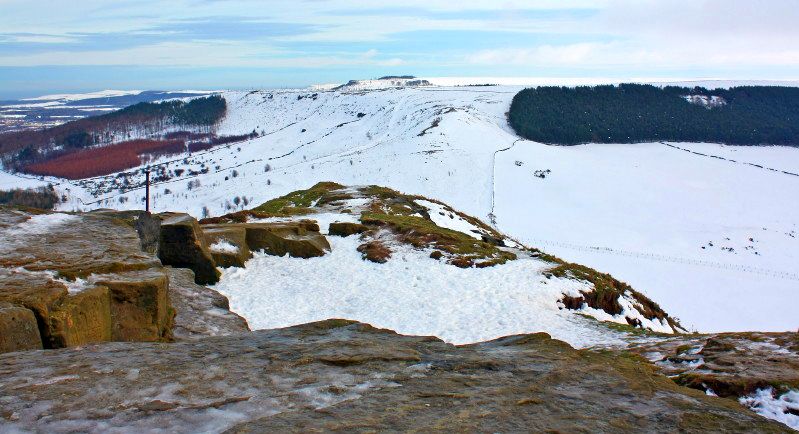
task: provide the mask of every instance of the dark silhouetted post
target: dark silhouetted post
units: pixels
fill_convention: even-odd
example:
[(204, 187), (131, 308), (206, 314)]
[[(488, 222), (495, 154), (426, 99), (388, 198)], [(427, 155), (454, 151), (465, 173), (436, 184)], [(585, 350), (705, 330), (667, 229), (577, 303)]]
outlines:
[(150, 172), (149, 167), (145, 172), (146, 174), (146, 212), (150, 213)]

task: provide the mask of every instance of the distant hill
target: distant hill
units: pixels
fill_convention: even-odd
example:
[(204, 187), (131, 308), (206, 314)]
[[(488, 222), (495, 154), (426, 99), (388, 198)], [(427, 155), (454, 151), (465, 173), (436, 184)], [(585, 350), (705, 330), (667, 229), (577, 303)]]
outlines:
[(519, 135), (530, 140), (552, 144), (571, 145), (586, 143), (630, 143), (660, 141), (708, 142), (736, 145), (799, 145), (799, 89), (791, 87), (761, 86), (748, 86), (711, 90), (699, 87), (693, 88), (671, 86), (661, 87), (637, 84), (622, 84), (617, 86), (543, 87), (525, 89), (514, 97), (509, 114), (510, 124)]
[(165, 100), (207, 96), (212, 92), (200, 91), (154, 91), (122, 90), (105, 90), (101, 91), (79, 94), (65, 94), (49, 95), (19, 100), (0, 101), (0, 133), (18, 131), (42, 129), (62, 124), (70, 121), (109, 113), (125, 107), (143, 102), (156, 102)]
[(144, 154), (167, 155), (222, 143), (213, 133), (214, 127), (226, 114), (226, 100), (219, 95), (185, 100), (173, 100), (157, 103), (142, 102), (104, 115), (77, 120), (42, 130), (11, 132), (0, 135), (0, 157), (4, 167), (44, 175), (53, 175), (73, 179), (99, 175), (136, 166), (141, 163), (140, 156)]

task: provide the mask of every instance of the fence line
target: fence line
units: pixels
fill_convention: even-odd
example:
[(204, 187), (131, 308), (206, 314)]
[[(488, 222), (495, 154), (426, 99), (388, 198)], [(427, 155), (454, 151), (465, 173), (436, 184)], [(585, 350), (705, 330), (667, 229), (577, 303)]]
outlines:
[(666, 262), (707, 267), (728, 270), (745, 272), (778, 278), (799, 281), (799, 274), (744, 265), (723, 263), (697, 259), (684, 258), (666, 255), (651, 253), (629, 251), (599, 246), (587, 246), (555, 241), (550, 240), (530, 239), (529, 241), (535, 245), (546, 245), (566, 248), (579, 251), (605, 253), (614, 255), (648, 259), (661, 262)]

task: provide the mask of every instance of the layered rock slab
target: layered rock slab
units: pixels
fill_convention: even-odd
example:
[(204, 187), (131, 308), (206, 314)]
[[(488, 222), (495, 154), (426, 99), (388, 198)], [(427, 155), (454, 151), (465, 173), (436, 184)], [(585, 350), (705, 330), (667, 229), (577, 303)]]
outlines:
[[(245, 230), (246, 248), (251, 251), (263, 251), (268, 254), (278, 256), (288, 255), (292, 257), (304, 258), (319, 257), (325, 255), (331, 248), (325, 236), (321, 234), (319, 226), (315, 221), (307, 220), (285, 222), (259, 222), (245, 223), (213, 224), (203, 225), (203, 230), (215, 237), (221, 231)], [(234, 242), (238, 237), (228, 239)]]
[(171, 320), (174, 313), (169, 305), (167, 278), (159, 260), (151, 254), (144, 251), (132, 217), (118, 218), (111, 212), (84, 214), (49, 213), (0, 207), (0, 234), (4, 241), (0, 246), (0, 301), (27, 309), (35, 316), (40, 340), (17, 344), (14, 348), (7, 347), (5, 351), (39, 348), (59, 348), (113, 340), (167, 340), (171, 338)]
[(229, 301), (225, 296), (209, 288), (196, 284), (193, 272), (188, 269), (179, 269), (168, 267), (166, 269), (169, 276), (169, 293), (171, 302), (177, 313), (173, 330), (174, 339), (184, 340), (207, 336), (219, 336), (247, 332), (249, 328), (245, 319), (229, 310)]
[(629, 354), (576, 350), (543, 334), (513, 336), (479, 344), (457, 347), (431, 337), (408, 337), (351, 321), (331, 320), (287, 328), (167, 344), (111, 343), (54, 352), (26, 352), (0, 356), (0, 421), (11, 430), (35, 430), (51, 432), (101, 432), (123, 427), (132, 431), (162, 430), (172, 432), (287, 432), (356, 431), (539, 432), (553, 429), (562, 432), (786, 432), (786, 427), (760, 417), (732, 401), (708, 397), (701, 392), (676, 385), (641, 358)]

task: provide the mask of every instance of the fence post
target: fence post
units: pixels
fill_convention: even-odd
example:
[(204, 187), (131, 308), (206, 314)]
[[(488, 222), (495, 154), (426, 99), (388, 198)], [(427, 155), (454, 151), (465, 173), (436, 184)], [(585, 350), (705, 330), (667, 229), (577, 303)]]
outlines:
[(149, 166), (146, 170), (146, 201), (145, 199), (146, 205), (146, 212), (150, 213), (150, 171)]

